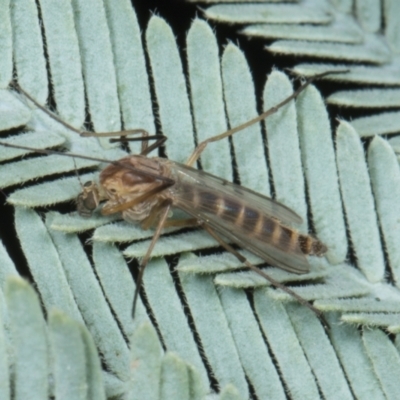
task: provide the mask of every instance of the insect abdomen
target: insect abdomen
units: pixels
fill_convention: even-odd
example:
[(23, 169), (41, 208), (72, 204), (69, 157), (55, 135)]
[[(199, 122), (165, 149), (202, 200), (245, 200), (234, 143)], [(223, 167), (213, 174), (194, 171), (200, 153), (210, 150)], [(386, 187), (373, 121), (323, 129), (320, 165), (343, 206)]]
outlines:
[(327, 247), (324, 244), (314, 237), (310, 235), (307, 235), (299, 234), (299, 240), (298, 238), (300, 248), (304, 254), (306, 254), (320, 256), (324, 255), (327, 251)]
[(225, 196), (218, 196), (214, 192), (205, 190), (196, 190), (192, 193), (194, 205), (201, 208), (206, 207), (208, 212), (234, 224), (236, 228), (246, 232), (246, 234), (259, 240), (267, 242), (285, 251), (294, 251), (299, 248), (305, 254), (322, 256), (326, 251), (326, 246), (313, 236), (301, 234), (296, 230), (282, 225), (279, 220), (266, 215), (234, 198)]

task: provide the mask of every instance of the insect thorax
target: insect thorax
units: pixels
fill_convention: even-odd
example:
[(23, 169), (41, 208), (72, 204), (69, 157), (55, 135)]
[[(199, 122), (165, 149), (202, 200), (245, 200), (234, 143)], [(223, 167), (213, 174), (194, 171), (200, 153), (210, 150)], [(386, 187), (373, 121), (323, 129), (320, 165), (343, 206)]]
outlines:
[(134, 222), (141, 221), (148, 217), (154, 207), (168, 196), (164, 193), (156, 190), (163, 182), (162, 178), (169, 178), (170, 174), (170, 169), (167, 160), (156, 158), (149, 158), (142, 156), (132, 155), (119, 160), (115, 163), (108, 166), (100, 173), (98, 185), (89, 182), (84, 186), (83, 191), (78, 197), (78, 211), (81, 216), (90, 216), (94, 209), (102, 202), (101, 214), (106, 215), (121, 212), (123, 218), (129, 222)]

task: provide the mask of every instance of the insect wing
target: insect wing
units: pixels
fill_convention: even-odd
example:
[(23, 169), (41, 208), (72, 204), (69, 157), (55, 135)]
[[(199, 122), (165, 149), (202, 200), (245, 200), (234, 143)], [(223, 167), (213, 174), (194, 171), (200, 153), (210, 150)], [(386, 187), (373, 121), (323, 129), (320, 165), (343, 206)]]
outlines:
[(269, 264), (282, 269), (286, 271), (298, 274), (303, 274), (309, 272), (310, 266), (305, 256), (298, 247), (293, 251), (288, 252), (267, 242), (252, 238), (237, 231), (232, 231), (227, 227), (220, 224), (214, 220), (210, 220), (206, 223), (215, 230), (233, 242), (250, 251), (261, 258)]
[[(301, 218), (291, 210), (283, 205), (269, 198), (237, 185), (228, 182), (205, 172), (196, 170), (181, 164), (174, 163), (175, 173), (177, 177), (177, 184), (174, 190), (174, 205), (207, 224), (217, 232), (244, 248), (252, 252), (270, 264), (288, 271), (298, 273), (305, 273), (309, 271), (309, 264), (298, 243), (291, 240), (292, 230), (287, 228), (281, 229), (279, 240), (274, 243), (272, 239), (276, 224), (280, 225), (277, 219), (287, 225), (301, 222)], [(262, 236), (253, 234), (261, 219), (263, 226), (269, 225), (266, 234)]]
[(301, 217), (291, 209), (280, 203), (268, 197), (262, 195), (247, 188), (235, 184), (200, 170), (195, 169), (179, 163), (174, 163), (174, 167), (179, 171), (179, 176), (189, 183), (191, 181), (196, 184), (214, 189), (220, 193), (236, 198), (256, 208), (265, 215), (268, 215), (279, 220), (284, 224), (289, 226), (296, 225), (300, 225), (303, 221)]

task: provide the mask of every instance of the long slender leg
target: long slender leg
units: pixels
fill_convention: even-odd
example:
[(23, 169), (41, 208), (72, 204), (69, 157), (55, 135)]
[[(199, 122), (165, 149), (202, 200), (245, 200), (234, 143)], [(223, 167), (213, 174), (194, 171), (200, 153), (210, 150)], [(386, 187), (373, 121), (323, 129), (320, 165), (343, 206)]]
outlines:
[[(110, 132), (93, 132), (77, 129), (59, 117), (59, 116), (52, 112), (41, 104), (27, 92), (19, 86), (17, 82), (12, 82), (10, 86), (21, 93), (33, 103), (37, 107), (66, 128), (78, 134), (83, 137), (117, 137), (119, 138), (110, 139), (110, 142), (117, 142), (138, 141), (142, 141), (141, 154), (143, 155), (147, 155), (153, 150), (161, 146), (165, 142), (166, 138), (163, 134), (150, 135), (145, 129), (133, 129)], [(138, 138), (129, 138), (126, 136), (131, 136), (133, 135), (142, 135)], [(149, 147), (149, 140), (156, 140), (156, 142)]]
[(151, 228), (151, 227), (155, 227), (158, 223), (157, 219), (159, 218), (160, 213), (164, 208), (166, 203), (162, 202), (161, 203), (156, 205), (151, 209), (150, 213), (145, 219), (141, 221), (140, 225), (143, 230), (147, 230)]
[(198, 227), (200, 224), (198, 220), (194, 218), (189, 218), (187, 219), (182, 219), (168, 220), (164, 225), (165, 228), (170, 227), (183, 227), (187, 228), (192, 227)]
[(250, 126), (263, 120), (269, 116), (275, 113), (282, 107), (287, 104), (292, 100), (297, 98), (302, 91), (313, 82), (327, 75), (333, 74), (344, 73), (349, 71), (347, 69), (342, 71), (328, 71), (311, 77), (304, 83), (291, 95), (275, 106), (267, 110), (261, 114), (254, 118), (238, 126), (218, 135), (209, 138), (200, 143), (195, 149), (187, 161), (186, 165), (192, 166), (199, 158), (201, 154), (205, 149), (208, 144), (214, 142), (221, 140), (234, 134)]
[(164, 224), (168, 217), (169, 212), (171, 207), (171, 202), (169, 202), (165, 207), (160, 216), (160, 219), (156, 230), (154, 234), (150, 244), (145, 255), (142, 260), (139, 268), (139, 272), (137, 280), (132, 309), (132, 317), (133, 319), (136, 307), (137, 301), (143, 278), (144, 271), (147, 265), (155, 245), (161, 234)]
[[(141, 222), (141, 226), (143, 230), (147, 230), (150, 228), (155, 226), (159, 217), (160, 211), (164, 209), (166, 203), (162, 202), (162, 203), (152, 209), (148, 217), (147, 217)], [(167, 220), (164, 224), (164, 228), (171, 227), (192, 227), (199, 226), (198, 220), (194, 218), (186, 218), (188, 219), (183, 219)]]
[(275, 287), (280, 289), (284, 291), (290, 295), (297, 300), (301, 304), (305, 306), (315, 313), (322, 323), (326, 329), (329, 326), (321, 311), (317, 309), (311, 304), (306, 300), (293, 291), (289, 288), (274, 279), (263, 271), (252, 264), (243, 256), (221, 238), (211, 227), (204, 223), (202, 225), (205, 230), (223, 247), (237, 258), (241, 262), (247, 267), (253, 271), (260, 275), (266, 279)]

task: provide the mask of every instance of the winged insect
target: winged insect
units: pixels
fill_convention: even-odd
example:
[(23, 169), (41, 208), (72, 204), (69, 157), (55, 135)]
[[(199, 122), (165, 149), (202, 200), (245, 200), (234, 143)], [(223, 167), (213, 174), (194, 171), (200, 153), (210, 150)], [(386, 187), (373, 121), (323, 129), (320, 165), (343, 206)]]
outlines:
[[(192, 167), (197, 161), (207, 145), (230, 136), (266, 118), (294, 99), (312, 82), (332, 73), (343, 73), (344, 71), (329, 71), (310, 78), (291, 95), (275, 106), (250, 121), (204, 141), (198, 145), (185, 164), (158, 157), (148, 157), (149, 153), (162, 145), (167, 138), (162, 135), (151, 135), (142, 129), (107, 133), (99, 133), (78, 131), (50, 112), (17, 86), (15, 87), (40, 108), (59, 122), (83, 136), (114, 136), (110, 141), (123, 141), (138, 140), (142, 143), (140, 155), (132, 154), (117, 161), (100, 159), (77, 154), (59, 152), (15, 145), (0, 140), (0, 145), (19, 148), (46, 154), (57, 154), (77, 158), (90, 159), (110, 164), (101, 171), (98, 183), (90, 181), (82, 185), (82, 192), (77, 199), (77, 210), (82, 217), (90, 217), (98, 207), (103, 215), (120, 213), (123, 219), (129, 222), (138, 223), (145, 229), (155, 227), (155, 232), (145, 255), (141, 261), (132, 311), (133, 316), (144, 271), (156, 243), (164, 227), (172, 226), (201, 226), (224, 248), (235, 255), (243, 264), (268, 280), (272, 285), (285, 291), (314, 312), (324, 321), (320, 311), (290, 289), (280, 283), (252, 264), (228, 243), (230, 241), (250, 251), (271, 265), (298, 274), (308, 273), (310, 267), (307, 256), (311, 255), (322, 256), (328, 249), (314, 236), (301, 233), (291, 225), (302, 223), (301, 218), (293, 211), (284, 205), (272, 199)], [(171, 208), (177, 208), (186, 212), (191, 218), (177, 221), (168, 219)], [(140, 134), (136, 139), (128, 136)], [(149, 140), (156, 140), (153, 144), (149, 145)]]

